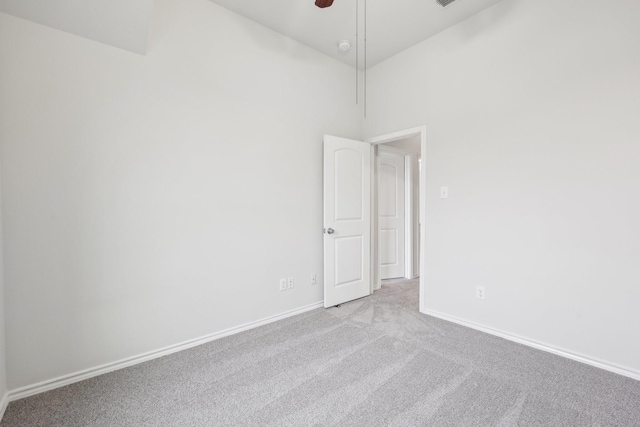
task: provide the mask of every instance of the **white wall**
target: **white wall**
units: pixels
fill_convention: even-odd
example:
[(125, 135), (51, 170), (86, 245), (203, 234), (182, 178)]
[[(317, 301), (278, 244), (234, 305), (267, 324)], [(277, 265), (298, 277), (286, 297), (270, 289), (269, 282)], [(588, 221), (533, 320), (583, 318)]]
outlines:
[[(365, 131), (367, 138), (425, 124), (428, 128), (428, 150), (422, 154), (428, 182), (422, 194), (426, 199), (426, 308), (640, 372), (640, 342), (637, 338), (640, 321), (640, 124), (640, 3), (636, 0), (605, 1), (561, 0), (505, 0), (494, 7), (390, 59), (369, 71), (369, 108)], [(476, 285), (486, 286), (486, 301), (480, 301), (474, 296)], [(450, 199), (439, 200), (439, 186), (449, 185)]]
[(1, 194), (0, 197), (0, 421), (4, 413), (5, 406), (8, 402), (8, 398), (7, 393), (6, 358), (5, 327), (5, 319), (4, 280), (3, 246), (2, 213)]
[[(353, 69), (204, 0), (157, 0), (151, 48), (146, 58), (0, 13), (0, 132), (4, 213), (9, 388), (13, 389), (191, 339), (321, 301), (323, 287), (309, 285), (313, 272), (322, 284), (322, 137), (324, 133), (362, 139), (360, 112), (354, 104)], [(280, 277), (295, 277), (296, 289), (284, 292), (277, 290)]]

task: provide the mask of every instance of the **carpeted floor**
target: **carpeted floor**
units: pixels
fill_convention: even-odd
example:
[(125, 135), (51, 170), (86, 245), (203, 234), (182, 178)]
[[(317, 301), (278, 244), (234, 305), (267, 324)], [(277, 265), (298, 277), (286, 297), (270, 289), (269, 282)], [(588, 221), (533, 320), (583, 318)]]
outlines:
[(640, 382), (433, 318), (418, 313), (418, 281), (399, 281), (386, 284), (372, 296), (327, 310), (320, 309), (175, 354), (12, 403), (8, 407), (1, 426), (319, 426), (640, 426)]

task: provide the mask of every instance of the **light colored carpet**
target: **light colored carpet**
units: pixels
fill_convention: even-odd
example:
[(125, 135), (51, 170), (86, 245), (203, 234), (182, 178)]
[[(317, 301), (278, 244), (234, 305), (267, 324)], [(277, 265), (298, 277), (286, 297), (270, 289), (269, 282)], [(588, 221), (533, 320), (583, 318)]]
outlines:
[(338, 308), (320, 309), (175, 354), (12, 403), (8, 408), (1, 426), (367, 426), (640, 426), (640, 382), (636, 381), (427, 316), (418, 313), (418, 281), (387, 282), (371, 297), (345, 304)]

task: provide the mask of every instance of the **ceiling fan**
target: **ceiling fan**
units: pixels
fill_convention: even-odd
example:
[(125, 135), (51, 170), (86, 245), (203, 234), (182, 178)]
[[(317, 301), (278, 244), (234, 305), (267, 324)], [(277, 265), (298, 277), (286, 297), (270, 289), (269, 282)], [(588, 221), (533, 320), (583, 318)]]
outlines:
[(316, 0), (315, 5), (319, 7), (320, 8), (324, 8), (329, 7), (333, 4), (333, 0)]

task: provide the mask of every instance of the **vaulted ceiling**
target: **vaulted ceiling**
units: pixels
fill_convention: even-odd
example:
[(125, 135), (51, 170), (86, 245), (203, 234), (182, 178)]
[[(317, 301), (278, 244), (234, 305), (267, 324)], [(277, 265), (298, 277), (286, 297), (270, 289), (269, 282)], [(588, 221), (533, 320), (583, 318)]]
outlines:
[[(444, 8), (435, 0), (335, 0), (332, 7), (321, 9), (314, 5), (315, 0), (210, 0), (213, 2), (347, 64), (356, 66), (356, 40), (359, 40), (359, 67), (364, 68), (364, 31), (366, 22), (367, 36), (367, 66), (372, 66), (495, 4), (501, 0), (454, 0)], [(154, 0), (0, 0), (0, 11), (74, 34), (141, 54), (146, 53)], [(338, 49), (338, 43), (343, 40), (349, 41), (352, 48), (344, 53)], [(359, 38), (356, 37), (356, 23), (359, 29)]]
[(141, 54), (146, 54), (151, 19), (153, 8), (153, 0), (0, 0), (0, 11), (15, 16), (86, 38)]
[[(362, 69), (363, 57), (364, 8), (365, 0), (335, 0), (332, 6), (324, 9), (316, 7), (313, 0), (210, 0), (216, 3), (343, 62), (354, 65), (356, 61), (356, 7), (359, 6), (360, 54), (360, 66)], [(500, 0), (455, 0), (445, 7), (438, 4), (436, 0), (366, 0), (367, 29), (367, 65), (372, 66), (436, 34), (497, 3)], [(352, 47), (346, 54), (337, 48), (340, 40), (350, 40)]]

